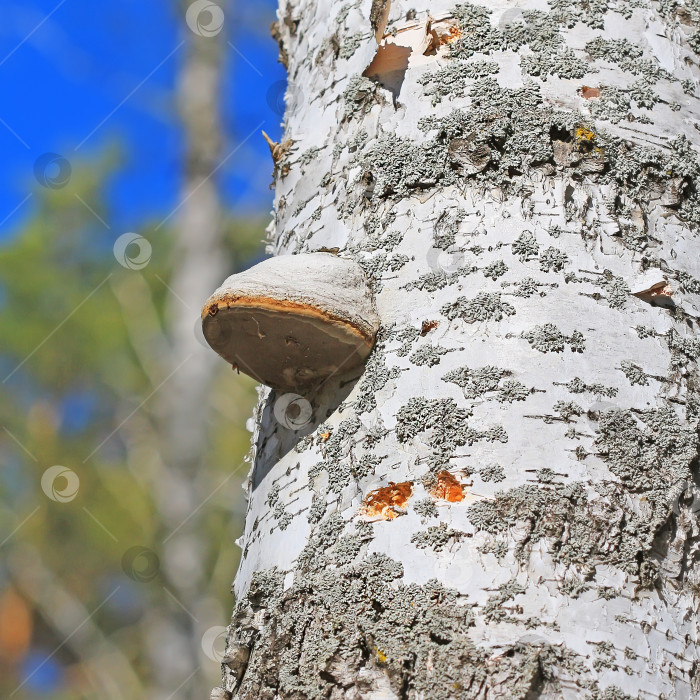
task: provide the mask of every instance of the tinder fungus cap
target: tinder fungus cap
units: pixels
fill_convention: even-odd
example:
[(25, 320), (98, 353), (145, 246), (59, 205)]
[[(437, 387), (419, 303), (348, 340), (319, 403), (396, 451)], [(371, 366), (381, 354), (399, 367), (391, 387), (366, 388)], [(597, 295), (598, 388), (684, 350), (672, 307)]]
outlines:
[(241, 273), (233, 275), (207, 300), (202, 312), (203, 334), (210, 346), (234, 367), (280, 392), (309, 388), (334, 374), (344, 374), (362, 364), (371, 351), (379, 325), (372, 292), (364, 272), (356, 262), (327, 253), (308, 253), (270, 258)]

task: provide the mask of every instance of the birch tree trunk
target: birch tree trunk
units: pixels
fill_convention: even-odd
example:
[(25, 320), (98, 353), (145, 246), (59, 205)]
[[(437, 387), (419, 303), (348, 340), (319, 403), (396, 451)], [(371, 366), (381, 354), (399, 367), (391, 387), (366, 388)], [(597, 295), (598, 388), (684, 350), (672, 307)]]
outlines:
[(372, 280), (383, 328), (360, 378), (333, 378), (310, 397), (314, 421), (297, 432), (285, 426), (277, 395), (264, 389), (257, 411), (248, 511), (222, 687), (212, 697), (259, 698), (695, 698), (700, 692), (698, 633), (700, 480), (698, 475), (700, 248), (699, 82), (700, 10), (699, 0), (527, 0), (455, 4), (441, 0), (360, 0), (354, 3), (295, 0), (281, 5), (275, 30), (289, 74), (284, 142), (277, 147), (275, 215), (269, 246), (276, 256), (329, 249), (359, 262)]

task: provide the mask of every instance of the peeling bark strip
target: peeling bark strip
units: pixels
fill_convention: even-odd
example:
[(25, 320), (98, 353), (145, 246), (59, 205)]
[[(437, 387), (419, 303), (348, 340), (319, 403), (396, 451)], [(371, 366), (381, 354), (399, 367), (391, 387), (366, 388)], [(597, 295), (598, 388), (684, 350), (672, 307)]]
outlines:
[(275, 391), (262, 390), (256, 416), (247, 520), (223, 681), (233, 698), (592, 699), (690, 698), (700, 696), (697, 614), (700, 593), (699, 338), (700, 287), (700, 5), (697, 0), (560, 0), (486, 3), (283, 0), (275, 33), (290, 71), (284, 141), (295, 143), (276, 172), (275, 218), (270, 228), (269, 251), (281, 256), (327, 250), (360, 265), (372, 282), (382, 325), (366, 365), (350, 378), (332, 377), (307, 400), (313, 405), (313, 422), (296, 432), (274, 421)]

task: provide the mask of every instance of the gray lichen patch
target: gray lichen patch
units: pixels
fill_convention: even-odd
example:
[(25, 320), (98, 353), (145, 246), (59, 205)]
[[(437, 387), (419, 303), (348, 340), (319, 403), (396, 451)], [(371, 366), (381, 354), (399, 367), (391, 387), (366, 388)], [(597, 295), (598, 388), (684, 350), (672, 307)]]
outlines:
[(356, 559), (362, 548), (363, 544), (369, 542), (373, 536), (371, 524), (359, 522), (356, 527), (356, 532), (340, 537), (334, 549), (335, 561), (336, 565), (343, 566), (351, 563)]
[(603, 37), (597, 37), (586, 44), (586, 50), (591, 57), (616, 64), (621, 68), (636, 75), (642, 74), (651, 78), (672, 77), (655, 62), (643, 58), (643, 48), (627, 39), (607, 39)]
[[(521, 486), (497, 494), (494, 501), (479, 501), (470, 507), (468, 515), (475, 528), (505, 538), (516, 523), (527, 531), (527, 538), (515, 543), (519, 559), (526, 560), (533, 543), (546, 539), (554, 560), (569, 564), (609, 564), (637, 577), (641, 586), (652, 586), (659, 578), (659, 560), (657, 549), (664, 533), (674, 529), (673, 505), (678, 496), (679, 485), (697, 477), (698, 441), (697, 424), (685, 424), (671, 409), (636, 411), (614, 411), (601, 414), (595, 444), (600, 456), (617, 479), (614, 483), (596, 485), (597, 495), (582, 483), (574, 483), (552, 489), (546, 484)], [(628, 508), (629, 497), (642, 498), (647, 510), (639, 512)]]
[(621, 479), (626, 488), (636, 492), (643, 492), (655, 511), (655, 515), (666, 522), (672, 487), (680, 481), (691, 477), (691, 468), (698, 453), (698, 436), (696, 424), (684, 424), (671, 408), (654, 410), (609, 412), (600, 415), (599, 436), (595, 443), (612, 472)]
[(366, 477), (375, 473), (379, 467), (382, 461), (387, 458), (383, 456), (363, 455), (358, 462), (351, 467), (352, 473), (357, 480), (363, 479)]
[(322, 473), (326, 473), (328, 480), (328, 490), (335, 493), (340, 493), (356, 476), (348, 457), (349, 448), (348, 438), (355, 435), (361, 428), (361, 424), (357, 416), (352, 416), (341, 421), (335, 431), (322, 439), (319, 445), (323, 459), (309, 468), (309, 475), (312, 479)]
[(513, 254), (518, 256), (522, 263), (532, 258), (539, 255), (539, 247), (535, 235), (530, 231), (523, 231), (511, 245), (511, 250)]
[(449, 372), (441, 378), (445, 381), (454, 383), (461, 387), (464, 391), (465, 398), (471, 399), (482, 398), (493, 398), (501, 403), (508, 403), (525, 400), (531, 393), (527, 387), (517, 380), (505, 378), (510, 376), (511, 371), (492, 366), (472, 369), (468, 367), (458, 368)]
[(283, 502), (278, 502), (273, 509), (273, 514), (277, 521), (277, 523), (281, 530), (285, 530), (291, 523), (293, 519), (293, 515), (288, 511), (286, 506)]
[(365, 38), (360, 31), (346, 37), (341, 45), (339, 52), (339, 57), (342, 59), (347, 59), (352, 56), (362, 43)]
[(444, 154), (430, 144), (416, 144), (411, 140), (391, 134), (386, 134), (376, 141), (358, 158), (371, 178), (368, 184), (372, 195), (384, 198), (395, 196), (403, 197), (413, 190), (435, 186), (446, 174), (446, 159)]
[(321, 569), (333, 560), (330, 552), (331, 548), (339, 542), (340, 536), (345, 527), (345, 523), (341, 515), (337, 511), (332, 513), (319, 523), (313, 531), (306, 545), (299, 556), (297, 562), (298, 566), (304, 568)]
[(607, 387), (599, 383), (594, 383), (588, 384), (578, 377), (575, 378), (564, 384), (554, 382), (555, 385), (561, 385), (566, 387), (568, 391), (575, 394), (590, 393), (601, 396), (606, 396), (612, 398), (616, 396), (618, 392), (617, 387)]
[(447, 286), (457, 283), (461, 278), (474, 272), (477, 270), (476, 266), (464, 265), (454, 271), (450, 272), (440, 269), (422, 274), (417, 279), (409, 281), (403, 288), (409, 290), (417, 289), (423, 291), (434, 292)]
[(376, 409), (376, 394), (391, 381), (399, 377), (401, 372), (398, 368), (387, 368), (385, 346), (390, 334), (385, 331), (380, 334), (376, 345), (366, 365), (355, 401), (352, 405), (358, 416)]
[[(349, 79), (348, 85), (343, 94), (345, 102), (344, 112), (345, 118), (350, 118), (355, 115), (361, 115), (365, 113), (375, 104), (382, 100), (377, 91), (377, 84), (365, 77), (359, 76), (355, 76)], [(360, 143), (354, 142), (351, 146), (351, 150), (356, 149)]]
[(397, 416), (396, 437), (401, 442), (405, 442), (425, 431), (435, 429), (440, 432), (456, 434), (463, 430), (472, 411), (459, 407), (453, 399), (439, 399), (431, 400), (420, 397), (415, 397), (410, 399), (408, 403), (399, 410)]
[(568, 263), (569, 262), (567, 254), (563, 251), (553, 247), (549, 247), (540, 253), (540, 269), (545, 272), (553, 271), (556, 272), (561, 272)]
[(515, 308), (511, 304), (502, 300), (500, 293), (480, 292), (474, 299), (468, 299), (463, 296), (458, 297), (455, 301), (445, 305), (441, 309), (441, 313), (450, 320), (460, 319), (468, 323), (473, 323), (479, 321), (500, 321), (505, 317), (515, 315)]
[(568, 401), (557, 401), (553, 407), (554, 411), (565, 421), (569, 421), (573, 418), (580, 416), (584, 413), (583, 408), (577, 403)]
[(399, 442), (407, 442), (428, 431), (427, 443), (433, 450), (428, 463), (432, 471), (436, 472), (448, 468), (450, 458), (454, 456), (457, 448), (473, 444), (480, 441), (505, 443), (509, 439), (503, 426), (495, 426), (482, 431), (469, 426), (468, 420), (472, 411), (458, 406), (453, 399), (438, 399), (432, 400), (414, 397), (398, 411), (395, 433)]
[(529, 389), (520, 382), (511, 379), (503, 382), (496, 397), (497, 401), (503, 403), (511, 403), (515, 401), (524, 401), (531, 393)]
[[(700, 166), (697, 155), (683, 136), (673, 139), (666, 150), (628, 142), (599, 129), (593, 130), (587, 126), (588, 118), (575, 112), (557, 110), (544, 104), (539, 87), (534, 82), (515, 89), (503, 88), (491, 77), (476, 79), (469, 90), (470, 107), (450, 112), (446, 117), (424, 117), (418, 125), (431, 138), (418, 142), (386, 133), (356, 157), (356, 161), (371, 181), (367, 196), (369, 200), (402, 198), (417, 190), (466, 183), (494, 186), (516, 193), (526, 187), (528, 173), (535, 168), (554, 169), (578, 179), (586, 177), (618, 188), (643, 211), (657, 205), (665, 206), (694, 230), (700, 225)], [(514, 252), (523, 258), (537, 253), (516, 246)], [(617, 204), (613, 202), (610, 213), (618, 218)], [(629, 236), (623, 236), (623, 242), (628, 243)], [(629, 245), (638, 245), (631, 237)]]
[(431, 96), (433, 105), (438, 104), (443, 98), (451, 96), (463, 96), (470, 82), (475, 79), (498, 73), (499, 69), (498, 64), (492, 61), (481, 60), (469, 62), (459, 60), (448, 64), (436, 71), (427, 73), (419, 77), (417, 82), (425, 87), (425, 94)]
[(546, 296), (546, 292), (543, 288), (548, 287), (552, 287), (556, 288), (557, 284), (556, 283), (550, 284), (538, 281), (531, 277), (527, 277), (520, 280), (515, 283), (515, 291), (511, 292), (514, 296), (525, 298), (528, 298), (536, 294), (540, 296)]
[[(368, 697), (379, 689), (390, 697), (429, 697), (433, 700), (449, 700), (456, 697), (473, 700), (507, 697), (513, 700), (528, 700), (532, 687), (545, 687), (560, 693), (562, 680), (582, 691), (597, 689), (582, 658), (562, 645), (552, 645), (542, 641), (524, 641), (500, 647), (497, 656), (489, 648), (476, 645), (469, 635), (473, 622), (472, 606), (462, 596), (432, 579), (423, 585), (401, 583), (402, 566), (383, 554), (372, 554), (358, 560), (349, 541), (342, 539), (340, 560), (335, 554), (336, 566), (332, 569), (297, 569), (292, 585), (285, 589), (283, 573), (275, 569), (255, 573), (248, 592), (235, 609), (226, 654), (231, 670), (230, 689), (238, 700), (258, 700), (263, 697), (323, 699), (340, 686), (346, 697)], [(513, 581), (503, 586), (487, 605), (484, 614), (499, 617), (520, 589)]]
[(414, 501), (413, 508), (420, 516), (424, 520), (438, 516), (438, 510), (435, 501), (431, 498), (425, 498)]
[(503, 467), (499, 465), (494, 464), (482, 467), (479, 471), (479, 476), (483, 482), (492, 482), (497, 483), (506, 479), (506, 476)]
[(547, 323), (523, 333), (523, 338), (525, 338), (535, 350), (543, 353), (556, 352), (562, 352), (565, 348), (567, 344), (572, 352), (583, 352), (585, 348), (585, 340), (582, 334), (576, 330), (569, 336), (564, 335), (558, 327), (551, 323)]
[(491, 279), (495, 281), (496, 280), (503, 275), (508, 271), (508, 267), (503, 260), (498, 260), (488, 265), (482, 270), (482, 274), (486, 277)]
[(517, 51), (526, 45), (530, 51), (521, 58), (521, 69), (527, 74), (541, 77), (546, 80), (548, 75), (556, 75), (562, 78), (581, 78), (593, 70), (587, 61), (576, 55), (574, 51), (564, 45), (564, 37), (560, 31), (562, 19), (558, 14), (526, 9), (517, 17), (517, 21), (501, 22), (495, 27), (490, 20), (490, 10), (470, 3), (457, 5), (455, 11), (462, 33), (461, 38), (451, 46), (451, 55), (460, 58), (468, 58), (477, 53), (489, 55), (494, 52), (508, 50)]
[(327, 511), (328, 505), (327, 506), (328, 495), (326, 491), (319, 493), (314, 493), (311, 505), (307, 514), (308, 523), (315, 524), (321, 521)]
[(530, 75), (541, 77), (545, 80), (551, 75), (569, 79), (582, 78), (592, 71), (590, 64), (576, 55), (572, 49), (566, 48), (548, 53), (535, 54), (523, 56), (521, 60), (521, 66), (524, 72)]
[(687, 366), (689, 362), (694, 362), (700, 358), (700, 339), (695, 337), (681, 336), (675, 329), (671, 329), (665, 334), (664, 339), (668, 347), (672, 354), (671, 361), (672, 370)]
[(624, 308), (626, 302), (630, 295), (630, 289), (628, 284), (623, 278), (613, 275), (610, 270), (604, 270), (602, 277), (595, 283), (603, 288), (606, 294), (606, 298), (608, 305), (612, 308), (620, 309)]
[(555, 480), (556, 474), (551, 468), (547, 467), (543, 467), (537, 471), (537, 480), (542, 483), (550, 484)]
[[(514, 544), (514, 553), (520, 561), (527, 562), (532, 546), (545, 539), (555, 560), (570, 564), (582, 564), (594, 562), (617, 563), (624, 558), (625, 549), (633, 544), (620, 530), (618, 524), (622, 517), (622, 511), (608, 504), (589, 502), (583, 485), (576, 483), (552, 488), (545, 484), (520, 486), (497, 494), (494, 501), (480, 501), (469, 507), (468, 516), (477, 530), (489, 533), (502, 541), (509, 542), (508, 532), (517, 524), (527, 535), (525, 539), (519, 538)], [(624, 562), (632, 568), (636, 561), (636, 553), (632, 562)], [(635, 574), (638, 569), (638, 564), (634, 568)]]
[(419, 366), (426, 366), (431, 367), (439, 364), (441, 357), (449, 352), (448, 350), (442, 347), (426, 343), (416, 348), (409, 358), (412, 364)]
[(507, 603), (512, 601), (514, 597), (525, 592), (525, 588), (515, 580), (511, 580), (501, 585), (496, 593), (490, 596), (482, 611), (484, 617), (487, 622), (497, 622), (508, 621), (513, 618), (510, 613), (502, 606)]
[(310, 147), (302, 153), (297, 162), (303, 167), (307, 166), (316, 159), (318, 155), (323, 149), (316, 147)]
[(411, 537), (411, 542), (417, 547), (421, 549), (425, 549), (429, 548), (437, 552), (441, 551), (451, 544), (459, 540), (465, 534), (447, 526), (444, 522), (436, 526), (430, 526), (427, 530), (416, 533)]
[(631, 385), (637, 385), (644, 386), (648, 385), (648, 376), (640, 366), (628, 361), (622, 361), (620, 367), (621, 371), (624, 373)]
[(685, 271), (680, 270), (675, 274), (680, 284), (682, 290), (692, 294), (700, 294), (700, 281)]

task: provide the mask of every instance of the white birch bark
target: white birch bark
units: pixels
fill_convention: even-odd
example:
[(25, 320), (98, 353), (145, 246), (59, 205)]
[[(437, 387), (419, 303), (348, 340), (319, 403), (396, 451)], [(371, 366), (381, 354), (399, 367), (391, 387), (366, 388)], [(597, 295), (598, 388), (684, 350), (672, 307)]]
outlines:
[(214, 698), (694, 698), (700, 693), (698, 669), (698, 354), (697, 321), (700, 302), (699, 96), (700, 6), (696, 0), (482, 2), (474, 5), (435, 0), (348, 3), (296, 0), (280, 7), (278, 33), (289, 74), (284, 142), (277, 154), (275, 212), (269, 247), (277, 255), (332, 249), (360, 263), (373, 281), (383, 330), (360, 378), (343, 388), (337, 377), (308, 399), (314, 408), (313, 423), (296, 434), (274, 419), (276, 396), (265, 389), (257, 412), (248, 511), (223, 683)]

